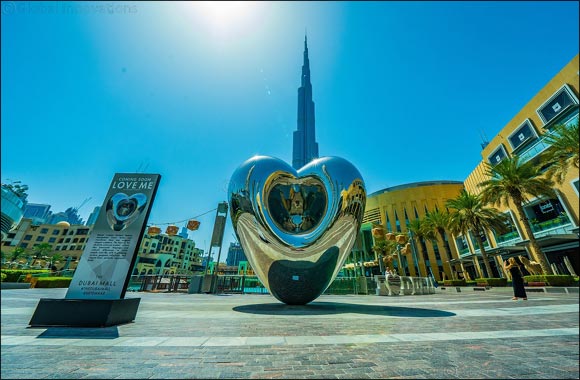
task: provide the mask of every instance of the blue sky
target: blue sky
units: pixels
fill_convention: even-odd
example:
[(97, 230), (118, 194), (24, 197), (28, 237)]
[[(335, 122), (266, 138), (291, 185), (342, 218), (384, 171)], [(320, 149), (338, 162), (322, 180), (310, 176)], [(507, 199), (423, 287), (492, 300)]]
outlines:
[[(229, 177), (242, 162), (256, 154), (270, 155), (291, 162), (293, 132), (296, 128), (297, 90), (300, 84), (304, 34), (307, 29), (316, 117), (316, 134), (321, 156), (340, 156), (352, 162), (363, 175), (368, 193), (405, 183), (433, 180), (464, 180), (481, 160), (481, 134), (493, 138), (530, 99), (578, 53), (578, 2), (243, 2), (239, 3), (81, 2), (16, 3), (3, 1), (1, 25), (1, 180), (19, 180), (29, 186), (29, 202), (51, 204), (54, 213), (82, 203), (86, 198), (93, 197), (79, 212), (86, 220), (93, 207), (101, 204), (114, 173), (142, 171), (163, 175), (149, 221), (160, 224), (183, 220), (209, 211), (226, 199)], [(215, 212), (199, 218), (202, 227), (189, 235), (204, 250), (209, 243)], [(234, 237), (229, 218), (221, 258)]]

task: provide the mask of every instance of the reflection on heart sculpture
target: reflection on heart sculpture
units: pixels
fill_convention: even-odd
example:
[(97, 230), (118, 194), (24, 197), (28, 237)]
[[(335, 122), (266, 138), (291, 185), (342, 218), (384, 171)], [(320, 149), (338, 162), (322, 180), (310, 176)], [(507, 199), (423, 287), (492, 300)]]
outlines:
[(302, 305), (312, 301), (322, 294), (332, 282), (342, 267), (356, 239), (361, 223), (366, 201), (366, 192), (363, 179), (358, 170), (350, 162), (338, 157), (325, 157), (314, 160), (297, 171), (282, 160), (266, 156), (255, 156), (238, 167), (232, 176), (229, 187), (230, 214), (235, 232), (254, 271), (266, 288), (279, 300), (287, 304)]

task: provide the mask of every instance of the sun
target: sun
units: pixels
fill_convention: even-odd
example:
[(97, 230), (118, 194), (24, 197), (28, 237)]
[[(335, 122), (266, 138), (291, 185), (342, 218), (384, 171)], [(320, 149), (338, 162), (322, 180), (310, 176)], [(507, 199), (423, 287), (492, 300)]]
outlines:
[(256, 6), (256, 2), (246, 1), (196, 1), (188, 3), (191, 8), (196, 14), (199, 20), (205, 24), (215, 33), (222, 34), (226, 33), (228, 34), (249, 28), (255, 15)]

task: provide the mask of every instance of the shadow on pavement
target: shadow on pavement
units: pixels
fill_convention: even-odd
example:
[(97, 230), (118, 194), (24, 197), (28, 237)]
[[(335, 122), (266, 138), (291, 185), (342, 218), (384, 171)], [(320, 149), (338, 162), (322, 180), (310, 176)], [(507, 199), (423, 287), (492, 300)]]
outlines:
[(75, 339), (73, 338), (88, 339), (114, 339), (120, 337), (116, 325), (111, 327), (93, 328), (69, 327), (49, 327), (45, 331), (36, 338), (68, 338)]
[(259, 304), (238, 306), (233, 308), (234, 311), (253, 314), (290, 315), (328, 315), (346, 313), (351, 313), (377, 315), (386, 316), (419, 318), (430, 317), (450, 317), (456, 315), (450, 312), (437, 310), (406, 307), (373, 305), (363, 305), (343, 303), (325, 302), (313, 302), (306, 305), (288, 305), (279, 303)]

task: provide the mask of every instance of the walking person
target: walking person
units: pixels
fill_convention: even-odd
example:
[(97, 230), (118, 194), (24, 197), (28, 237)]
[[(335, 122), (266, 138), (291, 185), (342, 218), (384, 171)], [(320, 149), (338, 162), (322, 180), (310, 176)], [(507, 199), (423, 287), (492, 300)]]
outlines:
[(514, 294), (513, 300), (517, 300), (518, 298), (522, 298), (523, 300), (527, 300), (527, 295), (525, 290), (524, 285), (522, 274), (520, 267), (516, 261), (514, 257), (510, 257), (507, 261), (504, 262), (504, 268), (509, 271), (512, 279), (512, 283)]

